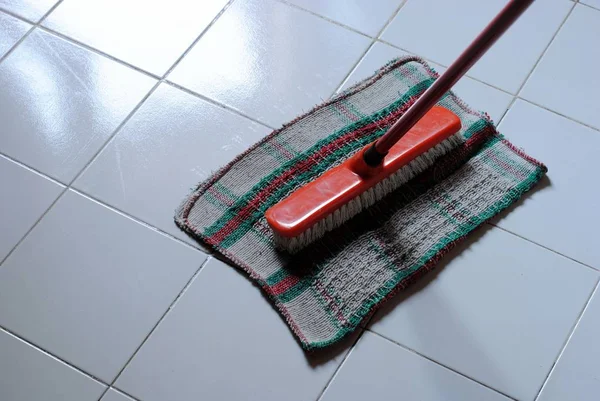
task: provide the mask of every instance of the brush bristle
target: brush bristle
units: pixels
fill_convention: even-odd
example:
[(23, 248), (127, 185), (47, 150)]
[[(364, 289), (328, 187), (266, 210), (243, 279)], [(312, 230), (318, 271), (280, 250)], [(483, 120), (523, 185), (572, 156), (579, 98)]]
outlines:
[(433, 165), (436, 160), (461, 144), (463, 137), (459, 134), (455, 134), (422, 154), (378, 184), (353, 199), (296, 237), (286, 237), (273, 233), (276, 246), (281, 249), (293, 254), (321, 238), (328, 232), (337, 228), (353, 217), (383, 198), (388, 194), (406, 183), (413, 178)]

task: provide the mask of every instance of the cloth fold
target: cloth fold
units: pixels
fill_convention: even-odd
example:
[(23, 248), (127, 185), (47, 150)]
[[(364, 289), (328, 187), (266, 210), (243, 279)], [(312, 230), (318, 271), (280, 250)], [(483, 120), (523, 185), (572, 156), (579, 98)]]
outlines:
[(179, 207), (174, 218), (181, 228), (222, 255), (232, 264), (244, 270), (265, 291), (305, 349), (321, 348), (335, 343), (353, 331), (387, 299), (432, 268), (446, 252), (478, 226), (514, 202), (537, 183), (547, 170), (545, 166), (513, 146), (498, 133), (488, 115), (473, 110), (450, 91), (438, 104), (451, 110), (460, 117), (462, 143), (402, 187), (305, 250), (293, 256), (277, 251), (264, 217), (266, 209), (379, 137), (436, 78), (438, 74), (418, 57), (404, 57), (392, 61), (368, 78), (275, 131), (199, 185)]

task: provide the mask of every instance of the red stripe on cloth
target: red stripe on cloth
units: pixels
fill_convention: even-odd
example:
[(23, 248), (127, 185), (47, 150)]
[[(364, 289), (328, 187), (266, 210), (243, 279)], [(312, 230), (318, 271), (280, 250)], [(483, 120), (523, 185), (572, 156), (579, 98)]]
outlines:
[(271, 143), (272, 146), (283, 155), (286, 159), (290, 160), (295, 156), (291, 152), (286, 149), (283, 145), (276, 140), (273, 140)]
[(510, 173), (516, 178), (520, 180), (521, 180), (525, 179), (527, 175), (522, 172), (517, 170), (514, 168), (508, 163), (503, 160), (499, 159), (491, 150), (489, 153), (488, 151), (488, 157), (495, 162), (495, 163), (506, 171)]
[(208, 192), (212, 195), (218, 200), (222, 203), (227, 206), (231, 206), (233, 203), (233, 201), (227, 198), (213, 186), (212, 186), (206, 191)]
[(336, 103), (335, 106), (339, 111), (351, 121), (357, 121), (359, 118), (348, 110), (348, 109), (341, 101), (340, 103)]
[(274, 295), (278, 295), (282, 294), (291, 288), (299, 282), (299, 280), (298, 276), (288, 276), (286, 278), (274, 285), (269, 287), (270, 288), (270, 292)]

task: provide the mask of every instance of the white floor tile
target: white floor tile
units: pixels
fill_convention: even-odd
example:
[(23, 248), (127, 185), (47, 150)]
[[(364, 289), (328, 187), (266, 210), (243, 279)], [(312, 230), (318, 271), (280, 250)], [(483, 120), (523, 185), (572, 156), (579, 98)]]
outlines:
[(189, 193), (192, 186), (208, 178), (208, 174), (226, 164), (249, 146), (268, 134), (269, 129), (165, 84), (163, 84), (153, 93), (101, 154), (75, 183), (75, 187), (144, 221), (182, 239), (195, 243), (176, 226), (173, 219), (174, 210)]
[(49, 34), (37, 30), (28, 36), (0, 65), (0, 119), (3, 131), (0, 137), (0, 151), (54, 178), (66, 183), (72, 180), (99, 149), (127, 115), (142, 99), (155, 83), (152, 79), (108, 59), (104, 58)]
[(0, 12), (0, 58), (2, 58), (25, 34), (31, 27), (31, 25), (7, 14)]
[(530, 195), (517, 207), (494, 221), (499, 226), (575, 259), (600, 269), (600, 256), (597, 250), (598, 239), (597, 228), (600, 224), (600, 212), (597, 207), (600, 188), (593, 183), (598, 182), (596, 161), (600, 148), (600, 133), (553, 113), (518, 99), (509, 112), (499, 128), (516, 145), (522, 147), (532, 156), (537, 158), (548, 166), (547, 178), (534, 193)]
[(600, 129), (600, 103), (597, 99), (600, 88), (600, 80), (595, 72), (600, 64), (600, 54), (598, 41), (600, 37), (600, 11), (581, 5), (577, 5), (565, 23), (524, 87), (521, 96), (538, 104)]
[[(513, 96), (468, 77), (463, 77), (455, 86), (453, 90), (459, 96), (468, 104), (475, 109), (487, 112), (496, 123), (500, 119), (507, 109)], [(345, 83), (342, 89), (345, 89), (359, 81), (372, 75), (387, 62), (397, 57), (409, 55), (411, 54), (397, 49), (384, 43), (377, 42), (368, 52), (358, 65)], [(429, 63), (440, 75), (446, 68), (434, 63)]]
[(5, 158), (0, 155), (0, 187), (2, 191), (0, 197), (0, 248), (0, 261), (2, 261), (10, 251), (33, 225), (43, 213), (59, 195), (63, 187)]
[(498, 393), (409, 351), (375, 334), (366, 331), (323, 395), (320, 401), (385, 400), (400, 399), (426, 401), (453, 400), (470, 401), (509, 401), (509, 399)]
[[(407, 1), (382, 36), (383, 39), (406, 50), (445, 65), (452, 63), (507, 2), (503, 0), (463, 0), (455, 1), (433, 0)], [(470, 76), (477, 78), (512, 93), (516, 93), (549, 43), (573, 4), (567, 0), (538, 0), (529, 9), (469, 72)], [(428, 33), (422, 32), (425, 25)]]
[(294, 7), (274, 1), (250, 0), (241, 0), (233, 3), (186, 56), (169, 77), (174, 82), (239, 110), (272, 126), (278, 126), (311, 108), (330, 96), (366, 49), (370, 42), (368, 38), (331, 23)]
[(394, 13), (401, 3), (399, 0), (380, 0), (371, 2), (367, 2), (360, 0), (330, 0), (326, 1), (318, 0), (287, 0), (290, 2), (310, 11), (353, 28), (370, 36), (375, 37)]
[(204, 0), (200, 1), (172, 0), (167, 4), (159, 0), (64, 0), (42, 24), (48, 27), (154, 74), (162, 76), (177, 60), (218, 14), (226, 4), (227, 0)]
[(63, 196), (5, 262), (0, 270), (0, 325), (108, 383), (114, 378), (204, 260), (205, 255), (166, 237), (73, 192), (69, 191)]
[(0, 0), (0, 9), (3, 9), (12, 12), (33, 22), (38, 22), (41, 17), (49, 11), (59, 0)]
[(517, 399), (532, 401), (557, 357), (575, 322), (597, 281), (599, 275), (594, 271), (496, 228), (489, 228), (471, 238), (446, 257), (447, 265), (438, 267), (440, 273), (430, 278), (426, 277), (421, 290), (416, 289), (384, 308), (373, 325), (373, 330), (448, 367)]
[(4, 401), (96, 401), (104, 391), (105, 386), (98, 382), (50, 356), (36, 349), (19, 339), (0, 329), (0, 366), (2, 366), (0, 377), (0, 398)]
[(597, 290), (575, 331), (544, 388), (538, 400), (543, 401), (562, 401), (566, 400), (591, 401), (596, 400), (600, 391), (600, 349), (597, 342), (600, 337), (600, 296)]
[(341, 352), (332, 360), (319, 362), (307, 358), (282, 319), (256, 287), (241, 273), (213, 258), (206, 265), (186, 292), (144, 345), (117, 381), (116, 386), (135, 397), (146, 401), (179, 400), (287, 400), (316, 400), (343, 357)]
[(101, 399), (100, 401), (133, 401), (133, 399), (111, 388), (107, 392)]

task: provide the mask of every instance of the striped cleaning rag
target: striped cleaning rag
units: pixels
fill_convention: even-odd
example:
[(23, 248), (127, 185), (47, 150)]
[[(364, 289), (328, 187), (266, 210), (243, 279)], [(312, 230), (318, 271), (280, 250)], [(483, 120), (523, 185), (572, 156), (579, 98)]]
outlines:
[(188, 233), (211, 247), (235, 266), (244, 270), (265, 291), (305, 349), (327, 347), (353, 331), (385, 301), (433, 267), (448, 250), (477, 227), (514, 202), (539, 181), (546, 171), (546, 167), (513, 146), (498, 133), (488, 115), (473, 110), (450, 91), (439, 103), (459, 116), (462, 123), (460, 145), (402, 187), (314, 245), (293, 256), (277, 251), (264, 217), (265, 210), (302, 185), (312, 180), (382, 134), (437, 77), (437, 73), (418, 57), (405, 57), (391, 61), (373, 75), (275, 131), (199, 185), (176, 211), (176, 223)]

